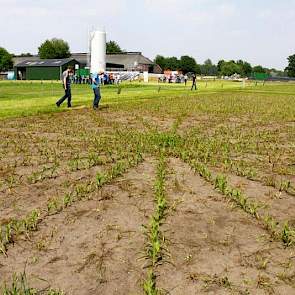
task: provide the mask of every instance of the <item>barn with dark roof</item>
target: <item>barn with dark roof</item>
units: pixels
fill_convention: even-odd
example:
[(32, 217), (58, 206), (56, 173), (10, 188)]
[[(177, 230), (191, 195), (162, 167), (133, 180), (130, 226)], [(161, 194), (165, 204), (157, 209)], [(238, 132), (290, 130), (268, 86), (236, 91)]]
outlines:
[(34, 60), (28, 59), (18, 63), (14, 65), (15, 77), (20, 80), (59, 80), (63, 71), (69, 66), (75, 68), (79, 63), (78, 61), (72, 58), (67, 58), (65, 59), (36, 59)]
[[(79, 64), (79, 68), (83, 69), (88, 67), (90, 58), (89, 54), (85, 53), (73, 53), (69, 59), (53, 60), (42, 60), (37, 55), (30, 57), (15, 56), (13, 59), (14, 60), (15, 70), (19, 75), (15, 76), (19, 79), (35, 80), (46, 79), (56, 79), (61, 71), (69, 65), (69, 62), (76, 61), (73, 63)], [(106, 55), (106, 71), (135, 71), (142, 72), (147, 71), (151, 73), (161, 73), (162, 69), (147, 57), (143, 56), (141, 52), (123, 52), (125, 53), (109, 54)]]

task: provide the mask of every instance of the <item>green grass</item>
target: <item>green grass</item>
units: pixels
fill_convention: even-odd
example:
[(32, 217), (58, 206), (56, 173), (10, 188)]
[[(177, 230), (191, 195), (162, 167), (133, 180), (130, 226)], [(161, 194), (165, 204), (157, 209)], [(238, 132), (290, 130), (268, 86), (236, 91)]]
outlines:
[[(295, 94), (295, 87), (291, 84), (268, 84), (264, 85), (260, 83), (256, 87), (254, 83), (247, 83), (246, 89), (241, 89), (241, 82), (217, 81), (202, 81), (198, 83), (198, 91), (194, 92), (190, 91), (190, 84), (186, 87), (181, 84), (165, 84), (151, 83), (147, 84), (135, 82), (126, 82), (121, 84), (122, 90), (119, 96), (117, 86), (103, 86), (101, 90), (102, 94), (102, 104), (113, 104), (125, 102), (133, 102), (151, 99), (170, 97), (196, 96), (200, 94), (226, 92), (230, 91), (233, 92), (238, 91), (263, 93), (272, 94)], [(0, 118), (17, 117), (64, 111), (66, 107), (66, 103), (59, 109), (55, 106), (55, 102), (64, 94), (61, 83), (56, 81), (52, 82), (50, 81), (41, 83), (41, 81), (0, 81), (0, 102), (1, 106), (0, 113)], [(72, 85), (73, 107), (91, 106), (93, 98), (93, 94), (91, 88), (87, 85)]]

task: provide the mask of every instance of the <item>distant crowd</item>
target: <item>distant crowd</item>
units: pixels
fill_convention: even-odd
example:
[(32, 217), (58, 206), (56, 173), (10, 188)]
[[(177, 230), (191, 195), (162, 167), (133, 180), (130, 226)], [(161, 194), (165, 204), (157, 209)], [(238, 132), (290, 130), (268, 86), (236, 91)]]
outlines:
[[(103, 73), (99, 75), (99, 81), (101, 85), (109, 85), (118, 84), (121, 82), (120, 78), (120, 74), (107, 73)], [(82, 75), (80, 76), (75, 74), (71, 77), (72, 83), (77, 84), (87, 84), (91, 85), (93, 81), (92, 82), (92, 77), (88, 75)]]
[(195, 89), (196, 91), (197, 89), (197, 79), (195, 74), (193, 73), (188, 74), (190, 75), (184, 74), (186, 75), (180, 74), (173, 74), (160, 76), (158, 79), (158, 82), (167, 83), (184, 83), (186, 87), (189, 78), (191, 78), (192, 82), (191, 90)]
[(185, 83), (188, 81), (188, 77), (187, 75), (179, 74), (171, 74), (169, 75), (165, 75), (161, 76), (158, 78), (158, 82), (167, 83)]

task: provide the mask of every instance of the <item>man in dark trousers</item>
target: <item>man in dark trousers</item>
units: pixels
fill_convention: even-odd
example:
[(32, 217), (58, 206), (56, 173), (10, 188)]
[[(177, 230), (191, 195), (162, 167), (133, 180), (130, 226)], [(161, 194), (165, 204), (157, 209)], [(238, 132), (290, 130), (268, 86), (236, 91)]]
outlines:
[(92, 76), (92, 83), (91, 88), (92, 88), (94, 93), (93, 108), (95, 110), (99, 109), (98, 108), (99, 103), (101, 98), (100, 89), (100, 76), (102, 73), (101, 71), (99, 74), (95, 73)]
[(196, 81), (196, 76), (197, 75), (193, 74), (192, 79), (193, 85), (192, 83), (191, 91), (192, 91), (194, 87), (196, 91), (197, 90)]
[(68, 107), (71, 107), (71, 80), (70, 78), (73, 73), (73, 71), (72, 67), (68, 67), (62, 74), (62, 77), (63, 87), (65, 91), (65, 95), (59, 99), (56, 103), (57, 107), (61, 107), (60, 106), (67, 98), (67, 103)]

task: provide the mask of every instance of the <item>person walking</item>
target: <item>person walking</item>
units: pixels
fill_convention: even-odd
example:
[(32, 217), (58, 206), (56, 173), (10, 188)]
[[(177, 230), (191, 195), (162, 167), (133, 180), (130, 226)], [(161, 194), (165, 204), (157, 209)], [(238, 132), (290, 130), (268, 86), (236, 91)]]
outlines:
[(59, 99), (56, 103), (57, 108), (58, 107), (67, 99), (67, 105), (69, 109), (72, 105), (71, 104), (71, 75), (73, 74), (73, 70), (72, 67), (68, 67), (62, 74), (62, 77), (63, 87), (65, 91), (65, 95)]
[(100, 82), (101, 84), (100, 78), (100, 74), (94, 73), (92, 76), (92, 82), (91, 86), (93, 90), (94, 94), (93, 107), (94, 110), (97, 110), (98, 108), (99, 103), (101, 98), (100, 89)]
[(193, 74), (192, 79), (193, 85), (192, 83), (191, 91), (192, 91), (194, 87), (196, 91), (197, 89), (196, 80), (196, 76), (197, 75)]

